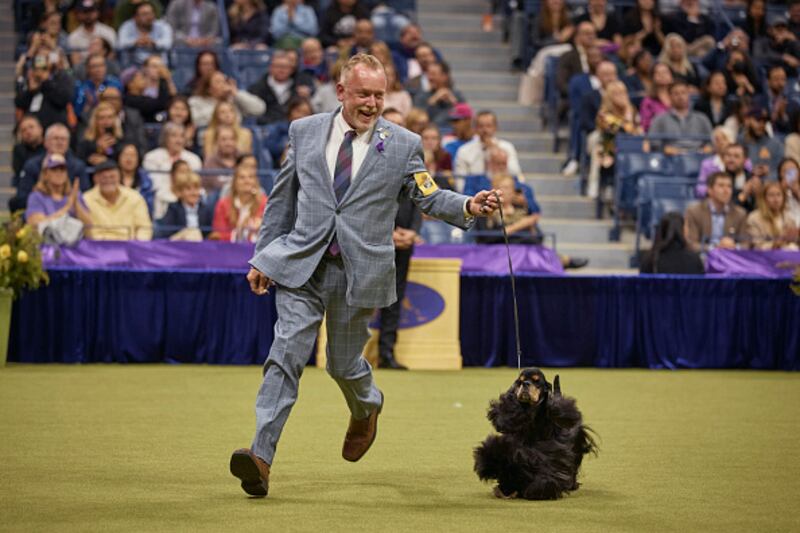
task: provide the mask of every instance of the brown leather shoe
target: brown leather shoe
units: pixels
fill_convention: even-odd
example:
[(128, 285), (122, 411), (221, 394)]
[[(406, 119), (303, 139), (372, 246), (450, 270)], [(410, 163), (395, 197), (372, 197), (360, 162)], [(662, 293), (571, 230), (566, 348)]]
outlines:
[(381, 393), (381, 405), (372, 411), (368, 417), (360, 420), (356, 420), (351, 416), (349, 425), (344, 442), (342, 452), (343, 458), (348, 461), (355, 462), (359, 460), (369, 449), (376, 438), (377, 430), (377, 419), (382, 410), (383, 402), (383, 393)]
[(245, 448), (234, 451), (231, 457), (230, 464), (230, 470), (233, 475), (241, 480), (241, 487), (247, 494), (257, 497), (265, 497), (268, 493), (268, 489), (270, 470), (270, 465), (254, 454), (251, 450)]

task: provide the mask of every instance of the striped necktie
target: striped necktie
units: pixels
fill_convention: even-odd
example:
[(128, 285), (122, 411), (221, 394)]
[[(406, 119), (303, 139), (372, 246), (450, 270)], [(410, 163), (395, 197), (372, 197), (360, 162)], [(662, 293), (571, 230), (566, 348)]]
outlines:
[(353, 153), (352, 143), (357, 134), (356, 130), (348, 130), (345, 134), (337, 156), (334, 174), (334, 179), (333, 186), (337, 201), (340, 202), (349, 187), (351, 180)]
[[(337, 201), (337, 203), (341, 201), (349, 186), (351, 181), (353, 150), (352, 143), (357, 134), (356, 130), (349, 130), (345, 134), (337, 156), (334, 174), (334, 179), (333, 186)], [(335, 234), (333, 239), (327, 250), (331, 256), (338, 256), (341, 252)]]

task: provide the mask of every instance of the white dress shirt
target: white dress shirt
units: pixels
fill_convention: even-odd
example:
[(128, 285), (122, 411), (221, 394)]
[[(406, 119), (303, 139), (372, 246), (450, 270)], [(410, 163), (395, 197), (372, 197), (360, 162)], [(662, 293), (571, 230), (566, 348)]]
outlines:
[[(340, 109), (335, 117), (331, 131), (330, 137), (326, 146), (326, 160), (330, 174), (331, 180), (335, 179), (335, 167), (338, 153), (346, 132), (353, 129), (349, 125), (344, 118)], [(375, 125), (360, 135), (357, 135), (352, 144), (353, 154), (351, 172), (351, 180), (356, 177), (370, 146), (369, 144)], [(464, 200), (464, 213), (468, 220), (473, 217), (467, 208), (467, 203), (469, 199)]]
[[(332, 181), (335, 177), (335, 169), (338, 153), (346, 132), (354, 129), (346, 122), (341, 111), (336, 114), (328, 141), (326, 147), (326, 160)], [(351, 180), (356, 176), (366, 156), (374, 126), (374, 124), (371, 128), (356, 136), (352, 144), (353, 154), (351, 172)]]

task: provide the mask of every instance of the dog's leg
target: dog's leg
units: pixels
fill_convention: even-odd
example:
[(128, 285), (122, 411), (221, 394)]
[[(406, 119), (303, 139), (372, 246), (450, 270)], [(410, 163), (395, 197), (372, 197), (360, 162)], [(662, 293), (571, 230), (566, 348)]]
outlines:
[(552, 500), (560, 498), (562, 494), (562, 489), (559, 483), (554, 479), (542, 476), (537, 476), (525, 489), (521, 495), (521, 497), (531, 500)]
[(518, 497), (518, 493), (519, 492), (515, 491), (508, 495), (504, 494), (500, 486), (501, 485), (496, 485), (493, 490), (494, 496), (500, 499), (514, 499)]
[(474, 454), (475, 463), (474, 469), (479, 478), (485, 481), (499, 478), (503, 472), (508, 468), (511, 449), (505, 439), (499, 435), (489, 435), (480, 446), (475, 449)]

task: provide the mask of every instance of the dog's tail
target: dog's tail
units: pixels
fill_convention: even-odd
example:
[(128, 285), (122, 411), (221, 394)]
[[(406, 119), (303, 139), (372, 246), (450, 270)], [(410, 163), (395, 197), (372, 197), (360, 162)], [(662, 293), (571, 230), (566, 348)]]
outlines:
[(559, 396), (561, 396), (560, 377), (557, 373), (554, 378), (553, 387), (554, 395)]

